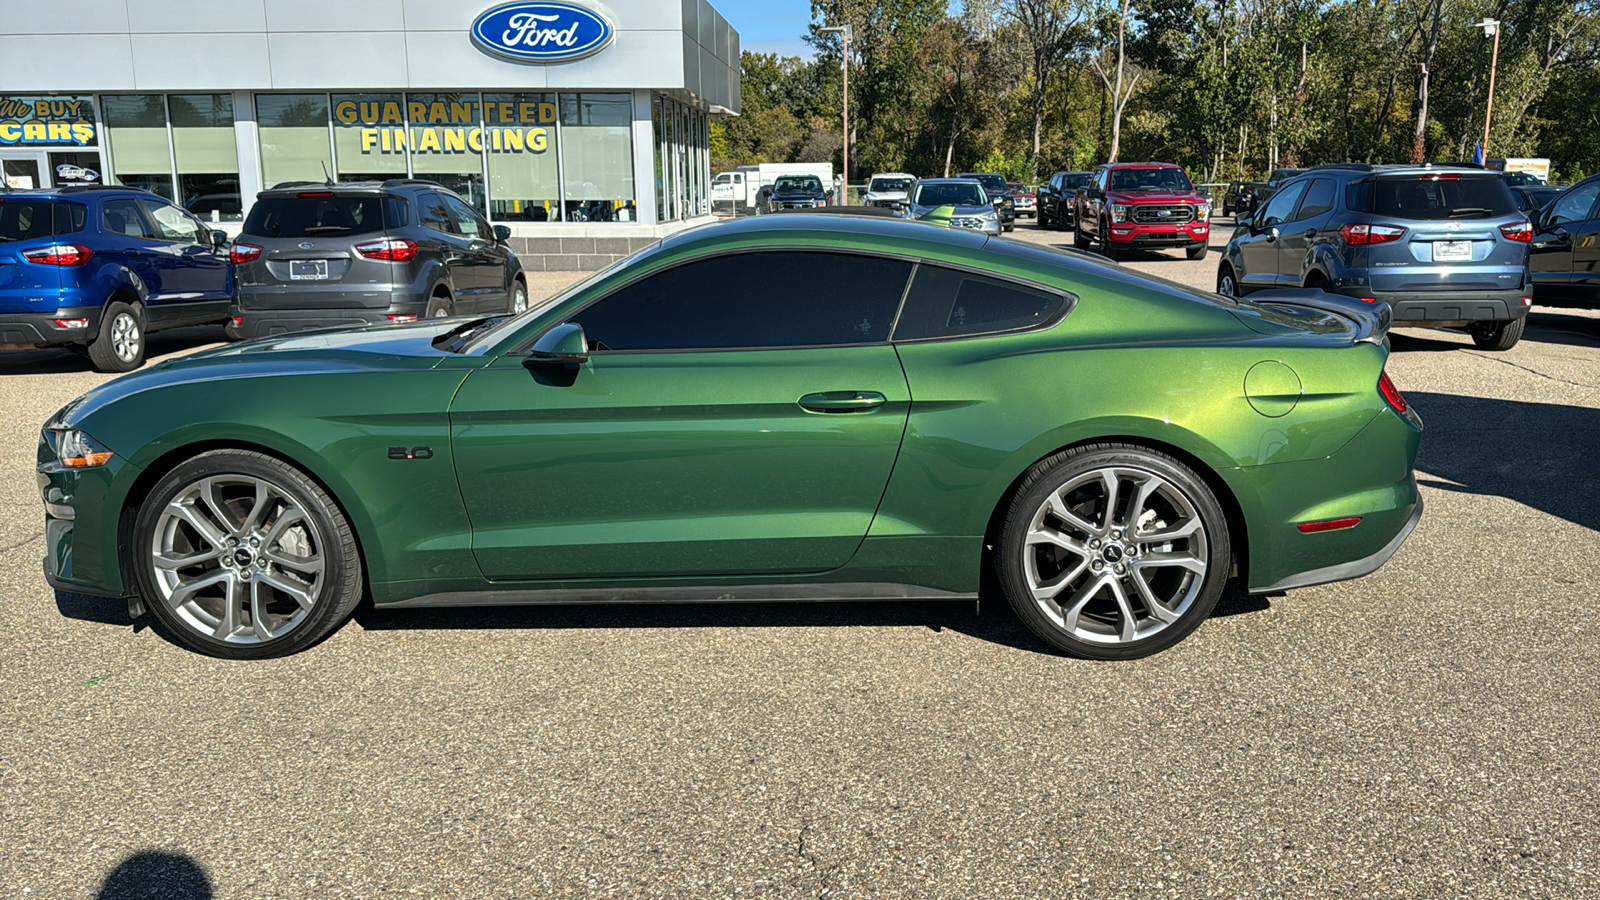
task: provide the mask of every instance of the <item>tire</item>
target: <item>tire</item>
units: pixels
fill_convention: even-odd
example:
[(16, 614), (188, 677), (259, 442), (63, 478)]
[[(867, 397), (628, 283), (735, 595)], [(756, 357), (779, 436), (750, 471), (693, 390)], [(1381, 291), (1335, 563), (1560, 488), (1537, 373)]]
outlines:
[(515, 315), (525, 311), (528, 307), (528, 294), (526, 286), (520, 278), (513, 282), (510, 300), (510, 314)]
[(98, 336), (88, 347), (88, 354), (93, 367), (98, 371), (106, 373), (121, 373), (134, 370), (142, 366), (145, 358), (145, 326), (142, 314), (128, 304), (118, 301), (106, 305)]
[[(1231, 547), (1224, 513), (1212, 492), (1188, 466), (1165, 454), (1128, 444), (1100, 443), (1058, 453), (1036, 464), (1026, 475), (1007, 510), (994, 557), (1001, 588), (1020, 620), (1038, 637), (1066, 654), (1091, 659), (1114, 660), (1144, 657), (1173, 646), (1199, 627), (1213, 610), (1229, 577)], [(1166, 537), (1157, 543), (1146, 538), (1159, 534)], [(1129, 507), (1118, 512), (1125, 496)]]
[(1186, 257), (1190, 260), (1201, 260), (1205, 258), (1209, 249), (1208, 243), (1186, 248)]
[[(302, 472), (276, 458), (245, 450), (213, 450), (185, 461), (162, 478), (142, 505), (134, 524), (130, 565), (145, 604), (181, 643), (204, 654), (231, 659), (265, 659), (293, 654), (317, 642), (347, 621), (364, 593), (363, 569), (352, 527), (331, 497)], [(173, 566), (172, 560), (191, 560), (187, 565)]]
[(1049, 217), (1041, 211), (1037, 216), (1036, 223), (1041, 230), (1051, 230), (1052, 226)]
[(1075, 225), (1074, 228), (1074, 245), (1077, 249), (1085, 251), (1091, 250), (1092, 244), (1090, 240), (1083, 234), (1082, 230)]
[(1107, 223), (1103, 219), (1100, 223), (1100, 232), (1098, 237), (1096, 251), (1108, 259), (1114, 260), (1118, 259), (1118, 253), (1112, 246), (1110, 236), (1110, 230)]
[(1218, 278), (1217, 293), (1227, 296), (1236, 298), (1241, 296), (1238, 291), (1237, 278), (1230, 265), (1224, 263), (1219, 269)]
[(1521, 317), (1516, 319), (1475, 324), (1466, 329), (1478, 348), (1498, 352), (1507, 351), (1516, 345), (1522, 337), (1526, 327), (1526, 317)]
[(426, 312), (426, 318), (448, 317), (454, 314), (453, 304), (449, 296), (441, 293), (433, 296), (428, 305)]

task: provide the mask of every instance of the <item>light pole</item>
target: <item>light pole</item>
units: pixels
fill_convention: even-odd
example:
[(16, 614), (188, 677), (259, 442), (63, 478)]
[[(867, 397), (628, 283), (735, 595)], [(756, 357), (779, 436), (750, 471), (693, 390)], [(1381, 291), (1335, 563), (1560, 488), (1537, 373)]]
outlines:
[(1486, 17), (1482, 22), (1474, 23), (1471, 27), (1484, 28), (1486, 36), (1493, 36), (1494, 41), (1491, 62), (1491, 71), (1486, 106), (1484, 134), (1482, 145), (1482, 153), (1483, 159), (1486, 165), (1489, 155), (1489, 136), (1498, 52), (1498, 38), (1501, 23), (1495, 19)]
[(839, 33), (843, 38), (843, 138), (841, 190), (838, 200), (839, 205), (847, 205), (848, 197), (849, 162), (849, 53), (850, 43), (853, 37), (853, 30), (851, 25), (847, 23), (839, 26), (829, 26), (819, 29), (823, 33)]

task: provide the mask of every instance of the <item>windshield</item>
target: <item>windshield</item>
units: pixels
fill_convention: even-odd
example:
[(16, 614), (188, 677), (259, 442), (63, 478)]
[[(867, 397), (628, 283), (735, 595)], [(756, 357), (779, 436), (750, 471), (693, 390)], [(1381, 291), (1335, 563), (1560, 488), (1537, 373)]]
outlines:
[(1071, 173), (1063, 176), (1062, 183), (1063, 187), (1069, 189), (1087, 186), (1089, 182), (1089, 173)]
[(242, 233), (255, 236), (294, 238), (332, 235), (349, 236), (383, 232), (382, 198), (376, 194), (359, 195), (302, 197), (267, 197), (257, 201), (242, 228)]
[(1351, 192), (1354, 198), (1365, 202), (1351, 203), (1352, 207), (1381, 216), (1409, 219), (1435, 219), (1494, 217), (1503, 216), (1517, 211), (1517, 205), (1503, 179), (1490, 174), (1452, 177), (1447, 176), (1407, 176), (1380, 178)]
[(979, 182), (989, 194), (1005, 193), (1007, 189), (1007, 184), (1005, 179), (1002, 175), (989, 173), (964, 173), (960, 177), (973, 179)]
[(1118, 169), (1112, 171), (1109, 188), (1114, 191), (1139, 191), (1150, 190), (1188, 192), (1192, 190), (1192, 186), (1186, 174), (1180, 169), (1172, 167), (1160, 168)]
[(815, 176), (781, 176), (776, 180), (774, 188), (775, 192), (795, 192), (822, 193), (822, 187), (821, 180)]
[(869, 192), (903, 192), (909, 190), (914, 180), (910, 178), (875, 178), (869, 182)]
[(1520, 171), (1505, 172), (1503, 177), (1507, 184), (1514, 186), (1534, 186), (1541, 185), (1544, 183), (1531, 173)]
[(989, 199), (983, 188), (979, 184), (972, 182), (919, 183), (913, 201), (916, 205), (926, 207), (951, 206), (982, 206), (989, 205)]

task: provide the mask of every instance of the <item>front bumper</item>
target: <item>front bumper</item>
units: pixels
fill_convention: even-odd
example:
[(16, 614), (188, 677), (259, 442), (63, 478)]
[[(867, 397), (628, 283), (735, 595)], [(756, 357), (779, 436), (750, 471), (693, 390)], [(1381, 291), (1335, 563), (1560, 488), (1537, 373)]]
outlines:
[(45, 579), (55, 589), (97, 596), (123, 597), (127, 592), (118, 561), (116, 511), (120, 506), (115, 488), (121, 477), (136, 478), (140, 469), (116, 455), (103, 466), (71, 470), (60, 465), (41, 434), (36, 475), (45, 509), (44, 534), (46, 540)]
[(1109, 235), (1111, 244), (1126, 247), (1186, 247), (1208, 243), (1210, 233), (1209, 222), (1197, 221), (1179, 225), (1122, 223), (1111, 223)]
[[(390, 316), (423, 316), (426, 312), (426, 300), (419, 299), (412, 301), (394, 304), (386, 309), (334, 308), (321, 309), (247, 310), (234, 307), (224, 333), (231, 339), (238, 340), (333, 328), (346, 328), (391, 322)], [(240, 320), (238, 325), (233, 324), (234, 319)]]
[[(0, 350), (26, 350), (77, 343), (87, 343), (97, 338), (103, 306), (89, 307), (65, 307), (46, 313), (12, 313), (0, 314)], [(57, 319), (87, 319), (85, 327), (64, 328), (54, 324)]]

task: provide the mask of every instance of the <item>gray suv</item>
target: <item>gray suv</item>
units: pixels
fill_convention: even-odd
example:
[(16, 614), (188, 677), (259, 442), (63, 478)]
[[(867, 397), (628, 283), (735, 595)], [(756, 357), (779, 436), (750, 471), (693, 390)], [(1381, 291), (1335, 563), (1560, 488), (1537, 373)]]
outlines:
[(1269, 288), (1311, 288), (1392, 305), (1394, 324), (1465, 328), (1480, 348), (1506, 351), (1521, 339), (1531, 298), (1528, 253), (1534, 230), (1498, 173), (1465, 166), (1338, 164), (1314, 168), (1286, 181), (1255, 214), (1242, 214), (1218, 268), (1218, 292), (1234, 296)]
[(322, 328), (409, 321), (424, 317), (523, 311), (527, 306), (527, 286), (521, 265), (507, 244), (509, 228), (490, 225), (471, 205), (436, 182), (395, 178), (386, 182), (285, 183), (260, 193), (230, 253), (236, 270), (234, 305), (227, 335), (239, 339)]

